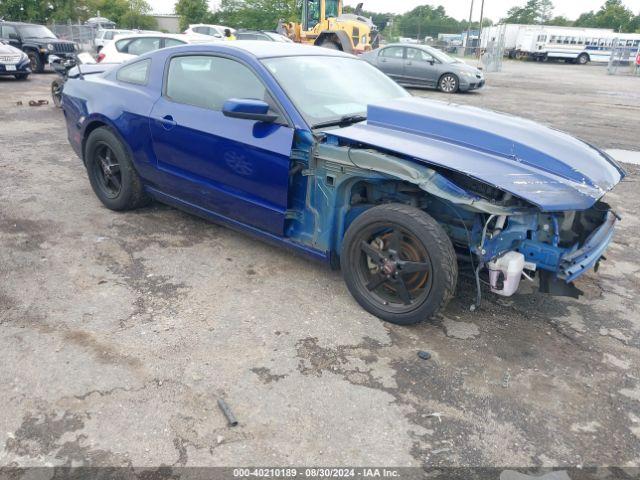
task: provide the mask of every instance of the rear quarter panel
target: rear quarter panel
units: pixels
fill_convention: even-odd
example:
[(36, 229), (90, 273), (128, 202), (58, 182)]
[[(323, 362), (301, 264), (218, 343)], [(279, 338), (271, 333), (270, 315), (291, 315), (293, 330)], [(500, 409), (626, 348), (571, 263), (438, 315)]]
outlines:
[(89, 133), (98, 126), (106, 125), (119, 137), (128, 149), (137, 171), (146, 182), (154, 182), (155, 167), (150, 139), (148, 115), (159, 96), (159, 91), (149, 85), (143, 86), (116, 81), (117, 67), (102, 75), (88, 75), (83, 78), (68, 79), (63, 92), (63, 107), (67, 125), (68, 139), (76, 152), (82, 159), (84, 156), (83, 147)]

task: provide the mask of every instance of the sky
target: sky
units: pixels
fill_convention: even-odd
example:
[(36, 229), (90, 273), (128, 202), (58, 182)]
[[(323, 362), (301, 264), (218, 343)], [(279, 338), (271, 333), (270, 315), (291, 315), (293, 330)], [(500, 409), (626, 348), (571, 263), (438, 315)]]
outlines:
[[(457, 19), (468, 19), (471, 0), (343, 0), (345, 4), (355, 6), (360, 1), (364, 2), (364, 9), (372, 11), (389, 12), (400, 14), (410, 10), (419, 5), (429, 4), (434, 6), (443, 5), (446, 10), (447, 14)], [(572, 20), (577, 18), (581, 13), (591, 10), (597, 11), (601, 7), (605, 0), (554, 0), (554, 15), (563, 15)], [(484, 16), (496, 21), (505, 16), (508, 9), (514, 6), (523, 6), (527, 0), (485, 0)], [(172, 13), (175, 0), (147, 0), (155, 13)], [(640, 0), (624, 0), (625, 4), (636, 14), (640, 13)], [(474, 0), (474, 11), (473, 18), (477, 21), (480, 16), (480, 7), (482, 0)], [(212, 9), (216, 8), (220, 0), (209, 0)]]

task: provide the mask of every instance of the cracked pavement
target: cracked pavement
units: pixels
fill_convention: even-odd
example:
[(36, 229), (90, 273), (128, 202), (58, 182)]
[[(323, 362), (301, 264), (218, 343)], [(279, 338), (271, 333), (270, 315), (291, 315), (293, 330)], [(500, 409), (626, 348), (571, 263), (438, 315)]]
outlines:
[[(486, 294), (479, 312), (468, 311), (475, 294), (471, 280), (461, 278), (456, 298), (439, 319), (409, 328), (385, 324), (363, 311), (348, 294), (339, 274), (243, 235), (159, 204), (134, 212), (117, 214), (102, 207), (92, 192), (81, 163), (67, 143), (62, 112), (50, 106), (28, 108), (28, 99), (49, 98), (48, 84), (54, 76), (46, 73), (23, 83), (0, 79), (0, 352), (0, 466), (102, 466), (355, 465), (420, 466), (640, 466), (640, 318), (638, 302), (640, 271), (639, 167), (627, 166), (631, 174), (608, 198), (624, 219), (598, 274), (591, 273), (578, 282), (585, 295), (581, 300), (547, 297), (528, 285), (508, 300)], [(453, 101), (487, 106), (546, 122), (606, 148), (639, 148), (637, 134), (640, 94), (629, 78), (607, 77), (604, 68), (506, 62), (504, 73), (488, 75), (488, 87), (482, 92), (451, 97)], [(230, 429), (216, 402), (220, 396), (230, 405), (241, 424)], [(444, 99), (438, 92), (418, 91), (419, 95)], [(418, 359), (418, 350), (429, 351), (430, 360)], [(606, 468), (601, 478), (618, 478)], [(550, 103), (539, 102), (542, 91)]]

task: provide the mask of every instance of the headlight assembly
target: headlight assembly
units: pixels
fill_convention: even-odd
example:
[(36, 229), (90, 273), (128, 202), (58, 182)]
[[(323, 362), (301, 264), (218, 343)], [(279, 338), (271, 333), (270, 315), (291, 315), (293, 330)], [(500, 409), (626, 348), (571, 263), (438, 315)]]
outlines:
[(50, 51), (54, 51), (55, 48), (53, 44), (52, 45), (51, 43), (47, 45), (47, 49)]

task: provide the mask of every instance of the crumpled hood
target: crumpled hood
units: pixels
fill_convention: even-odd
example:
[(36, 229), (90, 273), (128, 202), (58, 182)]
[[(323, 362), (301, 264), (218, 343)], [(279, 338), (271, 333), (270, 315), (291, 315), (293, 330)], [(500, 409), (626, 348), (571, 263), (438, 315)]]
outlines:
[(407, 156), (424, 163), (463, 173), (515, 195), (536, 205), (544, 211), (580, 210), (589, 208), (624, 177), (624, 171), (605, 153), (569, 135), (525, 119), (472, 107), (456, 105), (413, 97), (408, 97), (368, 106), (368, 122), (325, 132), (329, 135)]

